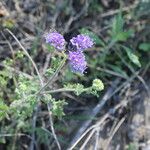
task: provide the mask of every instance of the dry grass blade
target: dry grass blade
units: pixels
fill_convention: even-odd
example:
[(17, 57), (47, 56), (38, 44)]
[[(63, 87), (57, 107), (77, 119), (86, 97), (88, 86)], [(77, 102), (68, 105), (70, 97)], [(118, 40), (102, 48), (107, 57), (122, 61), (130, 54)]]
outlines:
[(119, 129), (121, 125), (122, 125), (125, 120), (125, 117), (123, 117), (118, 123), (115, 128), (113, 132), (112, 133), (112, 134), (108, 139), (105, 147), (104, 150), (107, 150), (111, 141), (115, 134)]

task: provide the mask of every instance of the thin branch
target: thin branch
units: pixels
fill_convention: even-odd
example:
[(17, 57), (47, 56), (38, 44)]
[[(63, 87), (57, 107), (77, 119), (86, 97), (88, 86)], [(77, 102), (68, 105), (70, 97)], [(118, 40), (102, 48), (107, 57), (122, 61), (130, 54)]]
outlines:
[(59, 150), (61, 150), (61, 147), (57, 138), (54, 128), (52, 116), (50, 108), (50, 105), (48, 103), (47, 106), (49, 113), (49, 120), (52, 132), (53, 135)]
[[(43, 94), (47, 94), (51, 93), (49, 94), (53, 93), (66, 92), (75, 92), (76, 90), (77, 89), (73, 89), (69, 88), (71, 89), (67, 88), (62, 88), (58, 89), (49, 91), (44, 91)], [(91, 87), (87, 88), (84, 88), (83, 91), (84, 92), (88, 91), (90, 88)]]
[[(120, 12), (120, 9), (115, 9), (117, 10), (112, 10), (102, 14), (101, 13), (99, 17), (102, 18), (114, 15)], [(131, 10), (132, 9), (136, 8), (139, 2), (136, 2), (135, 4), (125, 7), (124, 6), (121, 10), (122, 12)]]
[(95, 143), (94, 150), (98, 150), (99, 145), (98, 145), (100, 133), (100, 128), (99, 126), (96, 130), (95, 139)]
[(34, 150), (35, 136), (35, 130), (34, 130), (36, 126), (37, 115), (40, 107), (41, 106), (39, 102), (41, 102), (39, 100), (39, 96), (37, 100), (38, 100), (38, 103), (36, 107), (35, 108), (35, 109), (32, 120), (32, 129), (33, 127), (32, 136), (32, 140), (30, 144), (30, 150)]
[(125, 117), (123, 117), (118, 123), (115, 128), (112, 134), (107, 141), (107, 143), (104, 149), (105, 150), (107, 150), (110, 143), (115, 134), (118, 130), (125, 120)]
[(90, 134), (88, 136), (79, 150), (84, 150), (84, 149), (88, 142), (91, 138), (95, 132), (95, 130), (92, 130)]
[(16, 37), (9, 29), (5, 29), (8, 33), (9, 31), (9, 33), (16, 41), (24, 52), (31, 62), (33, 66), (35, 69), (40, 81), (41, 85), (43, 85), (42, 77), (41, 76), (35, 63), (29, 54), (19, 41)]

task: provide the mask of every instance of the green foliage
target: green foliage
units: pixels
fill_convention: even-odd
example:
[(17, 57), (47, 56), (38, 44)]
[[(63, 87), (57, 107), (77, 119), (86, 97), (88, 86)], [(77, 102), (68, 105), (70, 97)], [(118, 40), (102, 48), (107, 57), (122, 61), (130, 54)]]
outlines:
[(56, 49), (52, 46), (48, 44), (46, 46), (48, 51), (50, 52), (54, 52), (55, 50)]
[(143, 51), (148, 52), (150, 51), (150, 43), (142, 43), (139, 45), (139, 49)]
[(52, 102), (52, 111), (53, 115), (54, 115), (60, 118), (65, 115), (63, 109), (64, 105), (68, 105), (67, 104), (65, 101), (66, 100), (56, 100), (58, 101), (54, 100)]
[(98, 0), (92, 0), (89, 8), (89, 12), (92, 13), (97, 12), (98, 13), (102, 12), (103, 8), (100, 4)]
[(138, 150), (138, 148), (137, 143), (130, 143), (128, 146), (127, 150)]
[(9, 107), (3, 102), (4, 101), (0, 99), (0, 121), (7, 116), (7, 111), (8, 113)]
[(123, 26), (124, 28), (124, 20), (122, 16), (121, 11), (114, 19), (113, 21), (111, 35), (113, 40), (116, 41), (126, 41), (134, 32), (132, 29), (125, 31), (124, 30)]
[(96, 92), (102, 91), (104, 89), (104, 85), (102, 81), (100, 79), (97, 79), (93, 80), (92, 86), (85, 88), (82, 84), (76, 83), (78, 84), (68, 84), (64, 86), (64, 91), (72, 91), (73, 92), (78, 96), (84, 92), (88, 94), (92, 94), (98, 96), (98, 93)]
[(130, 60), (131, 61), (136, 65), (139, 67), (141, 67), (141, 64), (139, 60), (139, 57), (133, 53), (133, 52), (130, 48), (123, 46), (123, 47), (125, 50), (127, 54), (127, 55)]
[(74, 91), (74, 93), (78, 96), (85, 91), (84, 86), (82, 84), (76, 83), (78, 84), (69, 84), (65, 85), (65, 89), (69, 89), (73, 91)]
[(15, 56), (17, 60), (18, 59), (22, 59), (24, 56), (24, 52), (20, 50), (18, 50), (15, 55), (17, 56)]
[(128, 76), (125, 70), (123, 70), (121, 65), (115, 65), (109, 64), (108, 66), (115, 72), (120, 74), (121, 75), (126, 78), (128, 78)]
[(34, 79), (32, 80), (25, 77), (21, 75), (20, 74), (18, 81), (18, 86), (15, 91), (16, 95), (16, 99), (11, 103), (10, 108), (15, 117), (19, 118), (18, 117), (22, 120), (22, 119), (26, 119), (27, 117), (31, 116), (35, 107), (37, 103), (37, 98), (35, 94), (38, 91), (39, 87), (39, 83), (38, 81)]
[[(50, 113), (59, 119), (65, 115), (64, 110), (65, 105), (67, 105), (64, 95), (62, 96), (61, 94), (57, 95), (57, 92), (69, 92), (73, 93), (77, 96), (81, 95), (86, 97), (88, 93), (99, 96), (101, 91), (104, 90), (104, 83), (99, 79), (110, 82), (110, 80), (114, 80), (113, 75), (116, 74), (127, 79), (129, 78), (131, 74), (126, 67), (129, 65), (134, 68), (134, 64), (136, 72), (144, 61), (147, 63), (147, 59), (141, 57), (149, 52), (150, 46), (145, 36), (143, 39), (141, 35), (139, 43), (134, 43), (133, 39), (130, 40), (138, 31), (141, 27), (144, 34), (143, 28), (145, 19), (137, 31), (136, 29), (137, 23), (132, 24), (133, 19), (126, 21), (124, 17), (120, 11), (113, 20), (111, 28), (109, 32), (109, 37), (103, 30), (100, 38), (98, 33), (94, 33), (86, 27), (79, 30), (80, 33), (88, 35), (94, 40), (96, 47), (96, 51), (94, 50), (87, 53), (89, 71), (83, 76), (76, 74), (72, 73), (69, 69), (63, 70), (61, 74), (62, 78), (58, 74), (58, 78), (56, 83), (51, 85), (46, 89), (50, 91), (43, 91), (37, 95), (37, 92), (42, 88), (37, 77), (35, 75), (30, 63), (24, 61), (24, 52), (19, 50), (17, 52), (15, 49), (15, 62), (12, 58), (7, 58), (3, 61), (4, 67), (0, 71), (0, 120), (3, 126), (0, 130), (7, 133), (16, 133), (15, 127), (19, 130), (26, 133), (28, 132), (31, 133), (35, 130), (36, 138), (37, 142), (43, 144), (48, 144), (51, 133), (44, 130), (40, 127), (36, 127), (33, 131), (31, 123), (33, 113), (39, 101), (42, 106), (41, 112), (46, 109), (47, 110), (46, 106), (49, 105), (50, 107)], [(55, 48), (47, 44), (46, 46), (48, 50), (52, 55), (50, 62), (50, 66), (42, 77), (44, 80), (44, 84), (46, 83), (46, 79), (48, 79), (54, 75), (61, 62), (62, 58), (61, 54), (54, 53)], [(93, 13), (102, 11), (102, 7), (98, 5), (100, 1), (94, 0), (90, 3), (91, 5), (89, 7)], [(33, 60), (37, 54), (37, 49), (39, 45), (40, 38), (38, 37), (34, 42), (30, 53)], [(143, 4), (137, 8), (144, 14), (148, 14), (148, 5), (143, 0), (139, 3)], [(20, 65), (17, 65), (21, 61), (21, 69), (18, 77), (15, 72), (8, 68), (19, 69)], [(137, 148), (134, 142), (128, 145), (128, 150), (136, 150)], [(21, 75), (21, 71), (29, 73), (32, 77), (31, 79)], [(85, 116), (78, 115), (79, 120), (92, 119), (88, 115), (86, 119)], [(41, 120), (36, 122), (39, 126), (44, 125), (43, 121), (47, 120), (43, 117)], [(104, 17), (104, 23), (109, 27), (111, 16), (106, 21)], [(59, 89), (55, 89), (57, 82), (64, 88)], [(7, 139), (3, 138), (0, 138), (0, 143), (5, 143)], [(7, 126), (4, 124), (6, 120), (11, 123)], [(127, 22), (130, 28), (124, 28)], [(121, 60), (119, 56), (123, 57), (125, 63)], [(66, 131), (65, 128), (61, 128), (60, 131)], [(67, 11), (67, 15), (70, 15), (70, 10)], [(129, 45), (127, 46), (120, 46), (119, 42), (123, 45)], [(38, 64), (37, 67), (40, 68), (39, 66), (44, 64)], [(90, 86), (86, 87), (90, 82), (91, 84)], [(77, 119), (71, 116), (73, 120)], [(8, 26), (12, 24), (9, 24), (5, 26)], [(134, 49), (138, 49), (135, 52)], [(144, 10), (146, 7), (147, 11)], [(55, 128), (56, 130), (60, 127)], [(103, 28), (103, 23), (101, 27)], [(135, 27), (133, 31), (133, 26)], [(12, 81), (14, 83), (11, 85)], [(94, 11), (92, 10), (94, 7)], [(100, 70), (102, 67), (102, 71)], [(59, 97), (57, 100), (57, 96)]]
[(37, 133), (37, 139), (38, 143), (43, 144), (47, 144), (49, 141), (49, 135), (44, 129), (36, 127), (35, 130), (36, 135)]

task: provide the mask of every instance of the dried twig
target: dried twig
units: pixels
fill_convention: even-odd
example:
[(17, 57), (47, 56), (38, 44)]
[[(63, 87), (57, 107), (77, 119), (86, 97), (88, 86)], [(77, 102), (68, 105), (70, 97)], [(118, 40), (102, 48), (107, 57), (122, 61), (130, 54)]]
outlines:
[(101, 128), (99, 126), (96, 130), (95, 139), (95, 143), (94, 150), (98, 150), (99, 144), (98, 146), (99, 141), (100, 131)]
[(107, 143), (104, 149), (105, 150), (107, 150), (110, 143), (115, 134), (118, 130), (125, 120), (125, 117), (123, 117), (118, 123), (115, 128), (113, 132), (112, 131), (112, 135), (108, 138)]
[(57, 144), (59, 150), (61, 150), (61, 147), (58, 140), (55, 132), (53, 123), (52, 116), (50, 109), (50, 104), (47, 104), (47, 106), (49, 113), (49, 120), (52, 132), (53, 135)]
[[(120, 12), (120, 10), (121, 9), (115, 9), (117, 10), (112, 10), (102, 14), (101, 13), (99, 17), (102, 18), (114, 15)], [(135, 1), (137, 2), (132, 5), (125, 7), (124, 6), (121, 10), (122, 11), (125, 12), (123, 11), (128, 11), (132, 9), (136, 8), (139, 2)]]

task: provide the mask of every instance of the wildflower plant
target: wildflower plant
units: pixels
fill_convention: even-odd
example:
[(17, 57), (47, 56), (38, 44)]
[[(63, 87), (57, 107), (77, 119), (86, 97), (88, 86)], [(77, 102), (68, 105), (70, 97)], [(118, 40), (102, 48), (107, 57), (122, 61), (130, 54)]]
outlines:
[[(61, 34), (55, 31), (56, 32), (51, 32), (44, 35), (45, 41), (48, 45), (53, 47), (56, 51), (56, 56), (51, 56), (51, 63), (52, 67), (48, 67), (45, 71), (43, 75), (41, 76), (34, 62), (30, 56), (27, 51), (24, 50), (23, 52), (19, 50), (14, 56), (15, 59), (10, 59), (10, 63), (4, 63), (4, 65), (7, 65), (5, 72), (3, 71), (0, 72), (0, 77), (1, 81), (6, 88), (9, 78), (14, 80), (15, 84), (13, 91), (15, 96), (11, 100), (9, 106), (0, 98), (0, 120), (7, 118), (11, 119), (16, 121), (17, 126), (17, 130), (25, 128), (30, 130), (31, 127), (29, 122), (27, 123), (29, 124), (28, 128), (26, 124), (22, 125), (23, 122), (30, 121), (29, 117), (30, 118), (34, 117), (34, 115), (38, 113), (39, 109), (42, 105), (46, 105), (49, 112), (54, 116), (61, 118), (65, 115), (64, 111), (64, 107), (67, 103), (64, 98), (60, 99), (55, 97), (55, 93), (66, 92), (71, 92), (78, 96), (83, 93), (98, 95), (99, 91), (103, 90), (103, 86), (100, 80), (94, 82), (91, 86), (87, 87), (79, 83), (66, 83), (63, 87), (56, 89), (52, 87), (53, 83), (55, 79), (62, 69), (67, 62), (71, 73), (72, 72), (76, 75), (80, 74), (84, 76), (87, 68), (87, 63), (86, 58), (84, 52), (86, 49), (91, 48), (94, 44), (93, 40), (87, 35), (81, 34), (74, 37), (70, 40), (70, 42), (73, 48), (66, 49), (66, 45), (67, 43), (64, 38)], [(37, 76), (31, 76), (25, 73), (19, 72), (18, 76), (13, 77), (13, 73), (10, 77), (4, 73), (10, 71), (9, 68), (13, 66), (16, 62), (23, 60), (25, 55), (29, 58), (33, 65), (37, 73)]]
[[(52, 89), (48, 90), (50, 85), (52, 84), (54, 79), (58, 74), (66, 62), (67, 63), (68, 63), (71, 72), (79, 74), (84, 75), (87, 67), (87, 62), (84, 53), (85, 50), (92, 47), (94, 44), (93, 39), (87, 35), (83, 34), (80, 34), (75, 37), (73, 37), (70, 40), (71, 45), (75, 48), (66, 50), (66, 45), (67, 43), (64, 38), (61, 34), (55, 31), (47, 33), (44, 35), (45, 41), (46, 43), (54, 48), (58, 53), (59, 57), (52, 57), (53, 63), (55, 63), (52, 68), (48, 68), (45, 72), (45, 77), (50, 79), (45, 83), (42, 83), (42, 88), (41, 85), (41, 78), (38, 82), (38, 78), (33, 77), (32, 79), (27, 77), (23, 74), (18, 76), (17, 79), (18, 81), (16, 89), (15, 87), (15, 92), (16, 96), (10, 105), (9, 111), (12, 115), (13, 114), (14, 118), (21, 118), (21, 120), (24, 120), (32, 116), (35, 107), (38, 105), (39, 101), (40, 101), (46, 104), (50, 104), (52, 113), (58, 117), (62, 117), (64, 114), (63, 110), (63, 106), (67, 104), (64, 99), (60, 100), (61, 99), (57, 100), (53, 97), (53, 93), (62, 92), (64, 91), (69, 92), (73, 92), (78, 96), (84, 92), (90, 94), (90, 93), (96, 95), (97, 95), (97, 92), (103, 90), (104, 87), (102, 81), (98, 79), (94, 80), (92, 85), (89, 87), (84, 87), (82, 84), (78, 83), (72, 84), (74, 83), (69, 83), (63, 86), (62, 88), (58, 89)], [(16, 53), (16, 59), (23, 59), (24, 54), (19, 51), (19, 52)], [(1, 113), (6, 115), (6, 110), (5, 108), (5, 113)], [(16, 62), (13, 62), (9, 65), (11, 65)], [(1, 104), (5, 105), (3, 102)], [(18, 57), (18, 53), (20, 57)], [(12, 58), (11, 61), (13, 61)], [(40, 95), (40, 100), (39, 98)]]

